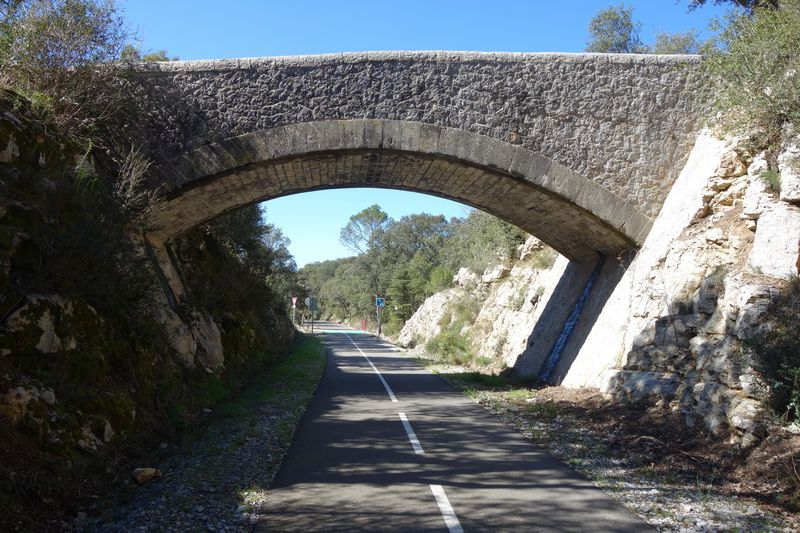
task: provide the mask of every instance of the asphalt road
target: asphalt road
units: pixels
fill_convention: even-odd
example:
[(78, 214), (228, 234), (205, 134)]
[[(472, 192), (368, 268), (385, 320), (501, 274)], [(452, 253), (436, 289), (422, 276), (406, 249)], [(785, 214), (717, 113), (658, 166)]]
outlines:
[(426, 371), (412, 358), (374, 336), (353, 333), (329, 323), (318, 323), (314, 329), (337, 331), (323, 336), (330, 350), (325, 376), (296, 434), (291, 449), (275, 481), (256, 531), (389, 531), (393, 532), (554, 531), (649, 531), (649, 527), (564, 464), (536, 448), (489, 413), (453, 389), (443, 379)]

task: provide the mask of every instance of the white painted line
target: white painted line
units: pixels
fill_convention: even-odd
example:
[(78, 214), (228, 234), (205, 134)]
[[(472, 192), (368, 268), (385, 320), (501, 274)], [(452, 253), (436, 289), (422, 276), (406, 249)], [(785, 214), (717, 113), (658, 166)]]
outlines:
[(442, 486), (440, 485), (430, 485), (430, 488), (440, 509), (444, 522), (450, 533), (463, 533), (463, 530), (457, 517)]
[(401, 412), (400, 411), (399, 416), (406, 432), (413, 449), (416, 454), (424, 454), (424, 451), (416, 435), (411, 426), (405, 413)]
[(375, 366), (369, 358), (358, 346), (348, 334), (345, 335), (367, 361), (377, 375), (384, 386), (392, 402), (396, 402), (398, 401), (390, 386), (383, 377), (379, 370)]

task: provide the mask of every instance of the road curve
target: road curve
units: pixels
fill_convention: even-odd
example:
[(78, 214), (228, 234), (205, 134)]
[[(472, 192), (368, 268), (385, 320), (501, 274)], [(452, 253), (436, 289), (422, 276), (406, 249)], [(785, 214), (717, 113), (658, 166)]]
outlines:
[(371, 335), (358, 334), (330, 323), (319, 323), (314, 327), (327, 332), (323, 338), (330, 350), (325, 376), (296, 434), (291, 449), (271, 489), (267, 505), (259, 510), (255, 531), (389, 531), (393, 532), (556, 531), (630, 532), (649, 531), (649, 527), (573, 470), (528, 442), (489, 413), (452, 389), (443, 379), (426, 371), (411, 357)]

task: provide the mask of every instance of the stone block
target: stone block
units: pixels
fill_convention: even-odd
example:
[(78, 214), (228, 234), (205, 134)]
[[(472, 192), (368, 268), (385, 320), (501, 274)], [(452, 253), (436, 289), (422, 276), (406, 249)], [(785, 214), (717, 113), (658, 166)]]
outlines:
[[(731, 150), (723, 155), (715, 172), (715, 178), (731, 178), (743, 175), (747, 172), (747, 167), (744, 162), (735, 151)], [(721, 180), (711, 180), (716, 182)]]
[(197, 342), (192, 334), (191, 329), (180, 317), (169, 308), (161, 305), (159, 308), (158, 320), (164, 329), (170, 347), (175, 351), (175, 355), (178, 362), (185, 367), (190, 368), (194, 367), (195, 359), (195, 354), (197, 350)]
[(758, 435), (763, 433), (766, 414), (766, 409), (763, 403), (754, 399), (737, 397), (732, 401), (728, 416), (731, 425), (735, 428), (743, 432), (750, 433)]
[(621, 396), (634, 401), (639, 401), (651, 397), (656, 397), (668, 402), (675, 396), (680, 380), (677, 375), (670, 373), (662, 373), (643, 371), (609, 371), (604, 384), (600, 392), (613, 396)]
[(221, 334), (217, 326), (212, 317), (205, 313), (197, 312), (193, 312), (191, 327), (193, 337), (197, 340), (198, 350), (195, 357), (197, 362), (206, 368), (213, 370), (218, 370), (224, 366), (224, 352), (222, 343)]
[(491, 267), (486, 270), (481, 277), (481, 282), (487, 284), (496, 282), (504, 278), (509, 274), (510, 270), (507, 266), (499, 264)]
[(787, 202), (796, 203), (800, 203), (800, 136), (795, 136), (785, 143), (784, 147), (777, 159), (780, 178), (780, 199)]
[(760, 216), (758, 223), (752, 248), (748, 260), (748, 265), (754, 272), (777, 278), (790, 279), (798, 274), (798, 263), (800, 251), (800, 208), (780, 203), (773, 206)]
[(742, 216), (749, 219), (757, 220), (764, 210), (771, 202), (771, 198), (767, 190), (767, 185), (760, 177), (762, 172), (766, 171), (768, 167), (763, 153), (755, 157), (748, 168), (748, 184), (743, 199), (742, 212)]

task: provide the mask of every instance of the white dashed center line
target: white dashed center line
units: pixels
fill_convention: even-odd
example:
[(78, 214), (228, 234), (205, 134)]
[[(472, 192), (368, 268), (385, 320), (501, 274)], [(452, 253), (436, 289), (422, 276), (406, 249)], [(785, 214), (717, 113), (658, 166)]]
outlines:
[(463, 530), (457, 517), (442, 486), (440, 485), (430, 485), (430, 488), (440, 509), (444, 522), (450, 533), (463, 533)]
[[(463, 529), (452, 507), (442, 486), (430, 484), (430, 489), (434, 496), (444, 521), (449, 533), (463, 533)], [(400, 411), (398, 414), (415, 454), (423, 454), (425, 453), (418, 438), (415, 433), (405, 413)], [(365, 353), (361, 349), (349, 335), (345, 334), (348, 339), (369, 364), (380, 380), (392, 402), (398, 401), (393, 391), (380, 372)]]
[(401, 412), (398, 414), (414, 451), (417, 454), (424, 454), (424, 451), (416, 435), (411, 426), (405, 413)]
[(354, 341), (349, 335), (345, 334), (348, 339), (359, 352), (367, 361), (371, 367), (377, 375), (385, 388), (388, 395), (392, 402), (396, 402), (398, 401), (396, 397), (391, 388), (382, 375), (369, 358), (358, 346)]

